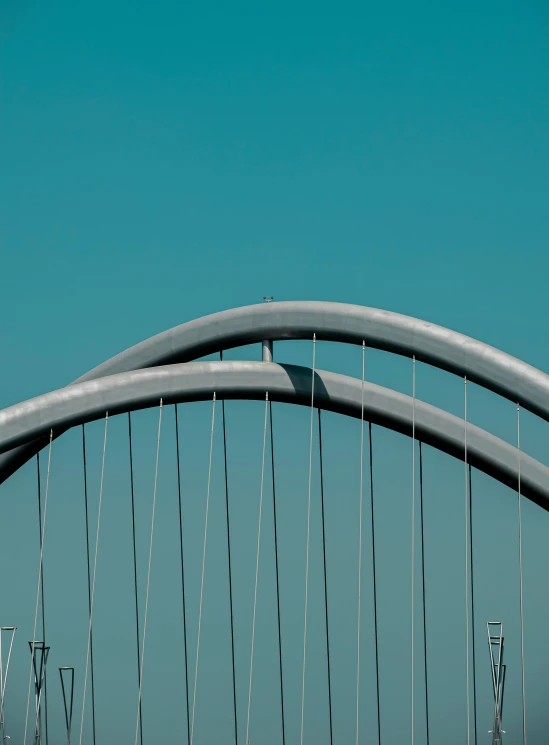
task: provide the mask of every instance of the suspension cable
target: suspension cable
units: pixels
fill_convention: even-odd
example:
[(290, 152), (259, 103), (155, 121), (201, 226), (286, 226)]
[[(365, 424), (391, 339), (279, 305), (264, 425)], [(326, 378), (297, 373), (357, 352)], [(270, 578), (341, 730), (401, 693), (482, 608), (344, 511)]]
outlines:
[[(26, 745), (26, 741), (28, 726), (32, 677), (35, 648), (37, 623), (38, 617), (43, 563), (44, 543), (44, 538), (48, 503), (51, 456), (53, 436), (53, 430), (50, 430), (46, 484), (43, 518), (41, 525), (41, 532), (40, 549), (38, 573), (36, 598), (34, 619), (33, 636), (31, 644), (31, 661), (29, 675), (28, 691), (24, 732), (23, 745)], [(37, 718), (38, 716), (38, 706), (37, 708)]]
[(143, 634), (141, 652), (141, 663), (140, 668), (141, 672), (139, 684), (137, 714), (136, 718), (135, 745), (137, 745), (140, 728), (140, 722), (142, 691), (142, 684), (148, 615), (150, 584), (152, 560), (153, 542), (157, 493), (158, 474), (160, 443), (162, 419), (163, 402), (161, 397), (159, 407), (159, 412), (156, 454), (151, 523), (148, 562), (145, 602), (143, 628)]
[(326, 547), (325, 514), (324, 491), (323, 466), (322, 432), (321, 419), (321, 410), (318, 409), (319, 454), (320, 468), (320, 485), (321, 507), (322, 537), (324, 588), (325, 618), (326, 640), (327, 662), (329, 725), (330, 745), (333, 745), (333, 727), (332, 706), (331, 683), (331, 665), (330, 654), (329, 631), (328, 597), (327, 586), (327, 570)]
[(373, 457), (372, 436), (372, 423), (369, 421), (369, 458), (370, 480), (370, 497), (371, 519), (372, 570), (373, 590), (374, 635), (375, 643), (375, 657), (376, 691), (378, 745), (380, 745), (381, 739), (380, 697), (379, 688), (379, 660), (378, 637), (377, 606), (377, 578), (375, 548), (375, 530), (374, 507)]
[(246, 733), (246, 743), (249, 743), (249, 736), (252, 686), (255, 637), (257, 598), (261, 535), (264, 481), (266, 442), (267, 435), (268, 405), (268, 393), (266, 393), (265, 404), (262, 457), (259, 508), (257, 542), (254, 595), (251, 645), (247, 714)]
[(517, 440), (518, 462), (518, 527), (519, 549), (519, 578), (520, 600), (520, 624), (521, 646), (521, 683), (522, 705), (522, 715), (523, 745), (526, 745), (526, 716), (525, 693), (524, 647), (524, 625), (523, 602), (523, 562), (522, 539), (521, 478), (520, 423), (520, 404), (517, 403)]
[[(233, 595), (232, 582), (231, 544), (230, 529), (229, 499), (228, 476), (228, 470), (227, 447), (226, 430), (225, 403), (223, 399), (221, 403), (222, 409), (222, 421), (224, 462), (225, 505), (227, 536), (228, 579), (229, 591), (230, 628), (231, 636), (231, 662), (232, 666), (233, 706), (234, 730), (235, 745), (239, 744), (238, 743), (237, 707), (236, 700), (236, 674), (235, 657), (234, 624)], [(221, 350), (220, 355), (220, 360), (223, 360), (223, 353)]]
[(178, 407), (175, 403), (175, 428), (177, 471), (177, 480), (179, 515), (180, 556), (181, 570), (182, 617), (183, 623), (184, 659), (185, 681), (186, 709), (187, 737), (187, 743), (190, 743), (190, 724), (189, 701), (188, 651), (187, 646), (186, 598), (185, 587), (184, 555), (183, 542), (183, 520), (182, 511), (181, 478), (180, 455), (179, 438)]
[(95, 594), (98, 547), (100, 530), (101, 514), (103, 495), (104, 475), (106, 451), (108, 428), (108, 413), (106, 411), (105, 420), (101, 471), (97, 524), (93, 568), (91, 598), (89, 618), (88, 636), (86, 658), (81, 719), (79, 745), (82, 745), (85, 709), (89, 664), (91, 640), (92, 633), (93, 613)]
[(414, 684), (415, 678), (414, 674), (415, 670), (414, 665), (414, 646), (415, 636), (414, 632), (415, 614), (415, 414), (416, 392), (416, 359), (414, 354), (412, 362), (412, 505), (411, 528), (411, 745), (414, 745)]
[(469, 484), (469, 526), (470, 548), (470, 568), (471, 590), (471, 623), (472, 633), (471, 637), (472, 657), (472, 664), (473, 674), (472, 678), (473, 684), (473, 710), (474, 732), (474, 744), (477, 745), (477, 714), (476, 691), (476, 668), (475, 645), (475, 633), (474, 592), (473, 537), (472, 502), (472, 471), (470, 463), (468, 468)]
[(193, 744), (195, 719), (199, 656), (200, 646), (204, 583), (205, 573), (205, 565), (207, 541), (209, 510), (211, 486), (212, 461), (215, 421), (216, 392), (213, 396), (211, 426), (208, 474), (205, 519), (201, 578), (198, 625), (195, 670), (192, 711), (191, 728), (191, 745)]
[[(135, 506), (134, 481), (132, 435), (131, 412), (128, 412), (129, 461), (130, 473), (131, 506), (132, 522), (133, 558), (134, 584), (135, 611), (136, 631), (137, 659), (138, 689), (141, 685), (140, 639), (139, 618), (138, 587), (137, 574), (137, 558), (136, 535)], [(140, 699), (139, 704), (140, 738), (141, 745), (143, 741), (142, 726), (142, 703)]]
[[(42, 531), (41, 486), (40, 463), (40, 453), (37, 453), (37, 480), (38, 502), (39, 534), (40, 548), (42, 541)], [(44, 567), (42, 563), (41, 572), (41, 604), (42, 626), (42, 639), (45, 646), (46, 644), (45, 606), (44, 579)], [(44, 710), (46, 745), (48, 745), (49, 740), (48, 733), (48, 716), (47, 693), (47, 669), (44, 669)]]
[(301, 700), (301, 720), (300, 745), (303, 745), (304, 725), (305, 685), (306, 659), (307, 625), (308, 601), (309, 561), (310, 537), (311, 494), (312, 480), (313, 429), (314, 401), (315, 366), (316, 354), (316, 334), (313, 334), (313, 342), (311, 388), (310, 427), (309, 460), (308, 489), (307, 518), (306, 557), (305, 588), (304, 628), (303, 641), (302, 691)]
[(466, 700), (467, 722), (467, 739), (468, 745), (470, 745), (470, 641), (470, 627), (469, 600), (470, 596), (469, 579), (469, 521), (468, 468), (467, 435), (467, 378), (464, 376), (464, 453), (465, 487), (464, 501), (465, 513), (465, 600), (466, 622)]
[(357, 628), (357, 660), (356, 683), (356, 745), (358, 745), (359, 739), (360, 688), (360, 663), (361, 659), (360, 655), (361, 627), (361, 588), (362, 566), (362, 530), (363, 508), (363, 463), (364, 441), (364, 388), (365, 366), (365, 343), (363, 340), (362, 347), (362, 366), (361, 389), (361, 414), (360, 437), (360, 469), (359, 492), (359, 534), (358, 557), (358, 579)]
[(278, 648), (279, 656), (280, 695), (281, 705), (281, 717), (282, 745), (285, 745), (285, 724), (284, 703), (283, 680), (282, 644), (281, 633), (281, 624), (280, 601), (279, 578), (278, 543), (277, 520), (276, 500), (275, 477), (274, 443), (273, 432), (272, 402), (269, 401), (270, 442), (271, 450), (271, 467), (272, 483), (273, 505), (274, 546), (275, 556), (276, 593), (277, 601)]
[[(86, 543), (87, 567), (88, 612), (91, 616), (91, 609), (92, 605), (91, 600), (91, 574), (90, 551), (89, 520), (88, 490), (87, 475), (86, 441), (85, 436), (85, 426), (83, 423), (82, 428), (82, 442), (83, 464), (85, 517)], [(93, 628), (90, 632), (90, 652), (91, 694), (92, 722), (92, 735), (93, 745), (96, 743), (96, 727), (95, 704), (95, 692), (93, 640)]]
[(427, 653), (427, 637), (426, 614), (425, 574), (424, 527), (423, 479), (423, 461), (422, 444), (420, 440), (419, 445), (419, 463), (420, 511), (421, 545), (422, 592), (423, 637), (424, 657), (425, 704), (426, 712), (426, 745), (429, 745), (430, 739), (430, 727), (428, 697), (428, 676)]

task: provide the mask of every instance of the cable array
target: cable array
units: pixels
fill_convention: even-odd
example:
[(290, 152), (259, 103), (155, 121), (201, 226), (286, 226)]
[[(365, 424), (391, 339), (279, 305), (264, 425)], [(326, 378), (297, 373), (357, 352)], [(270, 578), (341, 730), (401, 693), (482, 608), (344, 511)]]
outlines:
[[(50, 430), (46, 484), (43, 518), (41, 526), (40, 548), (37, 587), (34, 619), (33, 634), (31, 645), (31, 660), (29, 674), (28, 690), (24, 732), (23, 745), (26, 745), (26, 737), (27, 737), (31, 690), (34, 655), (39, 607), (41, 585), (43, 572), (44, 539), (48, 504), (51, 458), (53, 435), (53, 430)], [(39, 708), (37, 705), (36, 719), (38, 721), (39, 712)], [(36, 720), (35, 730), (36, 731), (37, 722)]]
[(272, 401), (269, 401), (270, 442), (271, 448), (271, 465), (272, 485), (273, 507), (273, 521), (276, 589), (277, 613), (278, 648), (279, 664), (280, 697), (281, 713), (281, 725), (282, 745), (285, 745), (285, 724), (284, 701), (283, 678), (282, 642), (281, 625), (280, 594), (279, 569), (278, 536), (276, 499), (275, 476), (274, 442), (273, 429)]
[[(225, 504), (225, 511), (227, 535), (227, 550), (228, 572), (230, 624), (231, 642), (232, 685), (234, 731), (235, 745), (238, 745), (238, 727), (237, 710), (236, 687), (235, 647), (234, 632), (234, 619), (233, 596), (232, 570), (231, 547), (230, 517), (229, 502), (228, 468), (226, 426), (225, 403), (223, 399), (221, 403), (222, 409), (222, 420), (223, 442), (224, 464)], [(222, 351), (219, 356), (222, 360)]]
[(145, 650), (145, 646), (147, 631), (148, 612), (152, 559), (153, 543), (157, 495), (158, 471), (162, 420), (163, 402), (160, 398), (156, 453), (154, 482), (149, 549), (144, 616), (140, 671), (141, 671), (138, 694), (138, 702), (136, 722), (135, 741), (135, 745), (137, 745), (140, 730), (141, 716), (142, 682)]
[(199, 608), (197, 639), (193, 693), (192, 713), (191, 720), (191, 736), (190, 745), (192, 745), (194, 738), (197, 687), (202, 618), (206, 555), (209, 515), (212, 470), (213, 448), (215, 424), (216, 396), (215, 391), (213, 395), (211, 427), (208, 473), (205, 518), (203, 547)]
[(520, 424), (520, 404), (517, 402), (517, 440), (518, 462), (518, 482), (517, 486), (518, 522), (519, 562), (519, 584), (520, 606), (520, 629), (521, 651), (521, 688), (523, 745), (526, 745), (526, 705), (525, 696), (524, 631), (523, 590), (523, 560), (522, 537), (522, 509), (521, 486), (521, 455)]
[[(129, 461), (130, 471), (131, 514), (132, 518), (133, 569), (134, 581), (135, 616), (136, 628), (137, 663), (138, 683), (138, 690), (141, 690), (141, 670), (140, 647), (139, 611), (138, 592), (137, 569), (136, 521), (135, 518), (135, 505), (134, 482), (132, 434), (131, 414), (129, 411), (128, 414)], [(140, 739), (141, 745), (143, 741), (142, 714), (142, 702), (139, 697), (138, 707)]]
[(414, 354), (412, 361), (412, 499), (411, 510), (412, 508), (411, 523), (411, 745), (414, 745), (414, 737), (415, 733), (414, 718), (415, 711), (414, 704), (415, 662), (414, 654), (415, 630), (415, 423), (416, 385), (416, 359)]
[(361, 389), (361, 413), (360, 436), (360, 457), (359, 480), (359, 533), (358, 556), (358, 577), (357, 600), (357, 659), (356, 682), (356, 745), (358, 745), (359, 739), (360, 688), (361, 638), (361, 603), (362, 557), (362, 533), (363, 511), (363, 465), (364, 443), (364, 389), (365, 367), (365, 343), (363, 340), (362, 349), (362, 366)]
[(430, 731), (428, 685), (427, 645), (426, 603), (425, 582), (425, 555), (424, 524), (423, 476), (423, 459), (422, 444), (420, 440), (419, 445), (419, 476), (420, 498), (421, 558), (422, 580), (422, 605), (423, 627), (424, 668), (425, 696), (426, 720), (426, 745), (429, 745), (430, 739)]
[(469, 577), (469, 557), (470, 553), (469, 544), (469, 501), (468, 488), (469, 484), (468, 473), (467, 430), (467, 379), (465, 376), (464, 381), (464, 465), (465, 473), (464, 486), (465, 530), (465, 605), (466, 617), (465, 621), (466, 633), (466, 702), (467, 724), (467, 739), (468, 745), (470, 745), (470, 736), (471, 732), (470, 713), (470, 650), (469, 646), (470, 626), (469, 601), (470, 596)]
[(329, 725), (329, 735), (330, 745), (333, 745), (333, 724), (332, 701), (332, 689), (331, 670), (330, 647), (329, 624), (328, 593), (327, 584), (327, 566), (326, 543), (325, 512), (324, 487), (323, 460), (322, 435), (321, 412), (318, 408), (319, 455), (320, 468), (321, 521), (322, 525), (323, 578), (324, 580), (324, 592), (326, 643), (327, 665), (328, 703)]
[(375, 534), (374, 488), (373, 466), (372, 424), (369, 421), (369, 459), (370, 481), (370, 509), (372, 560), (373, 609), (374, 623), (375, 661), (376, 689), (377, 739), (378, 745), (381, 743), (381, 726), (380, 703), (379, 678), (379, 655), (378, 632), (377, 595), (377, 583), (376, 560), (375, 547), (376, 543)]
[(316, 354), (316, 333), (313, 337), (311, 389), (310, 424), (309, 465), (308, 486), (307, 519), (306, 556), (305, 589), (304, 629), (303, 640), (303, 655), (302, 678), (301, 707), (301, 715), (300, 744), (303, 745), (304, 727), (305, 691), (306, 658), (307, 636), (308, 595), (309, 583), (309, 561), (310, 539), (311, 494), (312, 488), (312, 471), (314, 407), (315, 370)]
[[(37, 453), (37, 483), (38, 491), (38, 516), (39, 538), (39, 544), (41, 549), (42, 537), (42, 520), (41, 497), (40, 455), (40, 453)], [(42, 563), (41, 572), (41, 604), (42, 626), (42, 640), (44, 645), (46, 645), (45, 603), (44, 580), (44, 566)], [(45, 668), (44, 673), (44, 717), (45, 725), (46, 745), (48, 745), (49, 738), (48, 731), (48, 714), (47, 691), (47, 671)]]
[(249, 737), (251, 704), (253, 671), (256, 623), (257, 599), (261, 537), (262, 518), (263, 508), (263, 495), (264, 485), (265, 459), (267, 432), (268, 408), (268, 394), (266, 394), (265, 403), (261, 472), (258, 525), (254, 592), (252, 628), (250, 659), (249, 681), (246, 730), (246, 743), (249, 743)]
[(94, 600), (95, 600), (96, 578), (98, 550), (101, 520), (101, 514), (103, 495), (104, 476), (106, 452), (108, 428), (108, 412), (105, 413), (105, 421), (101, 470), (99, 498), (94, 555), (91, 596), (89, 615), (88, 638), (87, 645), (84, 684), (80, 730), (79, 745), (82, 745), (86, 698), (92, 633)]
[[(86, 550), (87, 566), (87, 582), (88, 604), (88, 614), (91, 615), (92, 602), (91, 599), (91, 570), (90, 547), (89, 522), (88, 487), (87, 472), (87, 464), (86, 445), (85, 426), (83, 423), (82, 428), (82, 440), (83, 474), (84, 496), (85, 518)], [(93, 637), (93, 628), (90, 632), (89, 644), (90, 642), (90, 669), (92, 724), (92, 739), (93, 745), (96, 743), (96, 725), (95, 702), (95, 671), (94, 660)], [(139, 663), (139, 654), (138, 656), (138, 665)]]
[(184, 551), (183, 542), (183, 522), (180, 455), (179, 433), (178, 407), (176, 403), (174, 407), (175, 415), (175, 430), (177, 473), (178, 512), (179, 522), (180, 555), (181, 577), (182, 613), (184, 652), (185, 690), (186, 717), (187, 733), (187, 743), (190, 743), (190, 718), (189, 695), (188, 657), (187, 638), (186, 599), (185, 584)]

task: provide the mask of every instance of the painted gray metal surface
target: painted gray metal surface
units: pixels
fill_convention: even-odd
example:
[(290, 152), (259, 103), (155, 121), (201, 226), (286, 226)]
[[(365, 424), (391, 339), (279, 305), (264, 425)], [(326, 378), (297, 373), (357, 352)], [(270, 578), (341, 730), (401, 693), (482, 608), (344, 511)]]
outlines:
[[(437, 325), (392, 312), (355, 305), (312, 301), (289, 301), (265, 303), (228, 310), (191, 321), (154, 336), (124, 351), (90, 371), (75, 382), (81, 382), (133, 370), (174, 363), (191, 361), (214, 352), (265, 340), (312, 339), (313, 333), (321, 340), (343, 342), (367, 346), (410, 357), (415, 355), (417, 359), (468, 379), (509, 399), (549, 421), (549, 375), (493, 347)], [(0, 482), (13, 473), (41, 449), (43, 443), (37, 441), (0, 456)]]
[[(212, 399), (214, 391), (219, 399), (243, 399), (264, 400), (267, 390), (272, 401), (311, 406), (311, 370), (303, 367), (260, 362), (232, 362), (197, 362), (128, 372), (75, 384), (0, 411), (0, 452), (47, 435), (51, 429), (57, 431), (102, 417), (106, 411), (112, 414), (158, 405), (161, 397), (166, 404)], [(549, 511), (549, 469), (512, 446), (475, 426), (467, 424), (468, 462), (511, 488), (517, 488), (520, 456), (522, 494)], [(415, 400), (416, 438), (463, 461), (464, 455), (464, 421), (424, 402)], [(370, 383), (364, 383), (364, 419), (409, 436), (412, 432), (412, 398)], [(361, 381), (331, 372), (317, 371), (315, 378), (315, 406), (357, 418), (361, 418)]]
[(311, 339), (315, 332), (317, 340), (335, 341), (368, 346), (417, 359), (468, 379), (507, 398), (549, 421), (549, 375), (505, 353), (479, 341), (431, 323), (388, 311), (354, 305), (312, 301), (289, 301), (266, 303), (233, 309), (193, 320), (150, 338), (112, 358), (80, 378), (77, 382), (136, 369), (194, 360), (214, 352), (264, 340)]

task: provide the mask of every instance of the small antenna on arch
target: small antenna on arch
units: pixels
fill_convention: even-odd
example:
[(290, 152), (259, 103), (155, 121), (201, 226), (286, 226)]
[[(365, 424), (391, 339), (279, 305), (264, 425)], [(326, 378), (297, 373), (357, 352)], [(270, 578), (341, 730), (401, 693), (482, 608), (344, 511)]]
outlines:
[(263, 300), (267, 303), (273, 302), (274, 300), (274, 296), (266, 297), (268, 296), (263, 296)]

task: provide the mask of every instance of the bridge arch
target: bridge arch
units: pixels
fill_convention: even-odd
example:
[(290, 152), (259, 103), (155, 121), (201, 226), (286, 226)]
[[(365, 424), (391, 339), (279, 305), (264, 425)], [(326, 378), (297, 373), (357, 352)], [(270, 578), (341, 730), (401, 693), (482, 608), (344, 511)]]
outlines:
[[(115, 414), (155, 406), (161, 398), (166, 403), (211, 400), (214, 394), (220, 399), (264, 400), (267, 391), (271, 401), (311, 406), (312, 370), (304, 367), (263, 362), (215, 361), (162, 366), (112, 375), (77, 383), (0, 411), (0, 452), (44, 438), (52, 431), (59, 431), (100, 418), (106, 413)], [(469, 423), (438, 408), (377, 385), (355, 379), (344, 375), (319, 370), (315, 372), (314, 406), (356, 418), (362, 417), (362, 394), (364, 389), (364, 419), (411, 437), (414, 416), (416, 439), (462, 460), (465, 456), (465, 427), (467, 431), (467, 459), (470, 464), (511, 488), (517, 488), (520, 467), (521, 493), (549, 512), (549, 468), (500, 439)]]
[(549, 375), (518, 359), (487, 344), (432, 323), (389, 311), (349, 304), (313, 301), (282, 301), (241, 307), (209, 315), (180, 325), (152, 337), (113, 357), (79, 378), (76, 383), (104, 376), (153, 366), (192, 361), (215, 352), (268, 340), (312, 339), (315, 333), (318, 340), (362, 345), (409, 357), (463, 377), (516, 403), (549, 421)]
[[(509, 399), (549, 421), (549, 376), (499, 350), (439, 326), (385, 311), (335, 303), (291, 302), (258, 305), (226, 311), (192, 321), (153, 337), (112, 358), (68, 386), (0, 411), (0, 484), (47, 443), (51, 430), (56, 438), (67, 429), (111, 415), (167, 404), (220, 399), (268, 400), (307, 406), (311, 416), (306, 561), (308, 573), (314, 407), (371, 422), (415, 439), (463, 461), (518, 492), (520, 619), (521, 644), (524, 651), (521, 495), (549, 511), (549, 469), (520, 450), (460, 418), (421, 401), (374, 384), (330, 372), (269, 362), (233, 361), (196, 361), (202, 356), (255, 342), (314, 338), (371, 347), (414, 358), (470, 380)], [(471, 468), (464, 468), (465, 557), (467, 665), (470, 639), (475, 647)], [(132, 448), (132, 418), (128, 415), (128, 427), (136, 628), (139, 692), (138, 715), (141, 728), (141, 672), (145, 638), (140, 646)], [(415, 525), (416, 445), (412, 443), (411, 536), (411, 618), (415, 619)], [(426, 646), (422, 455), (419, 448), (419, 484), (424, 650)], [(37, 458), (38, 507), (41, 527), (38, 590), (34, 624), (38, 616), (38, 599), (43, 591), (43, 547), (46, 510), (42, 521), (40, 462)], [(82, 435), (88, 578), (88, 598), (92, 598), (86, 462), (86, 428), (82, 427)], [(184, 608), (183, 542), (177, 409), (174, 409), (180, 539), (182, 601)], [(256, 562), (256, 593), (257, 587), (267, 425), (272, 413), (265, 402), (263, 453)], [(159, 412), (147, 586), (148, 598), (153, 539), (162, 407)], [(362, 536), (364, 431), (361, 427), (358, 567), (362, 567)], [(204, 577), (215, 411), (213, 406), (201, 581)], [(223, 410), (226, 524), (229, 585), (231, 577), (225, 414)], [(94, 588), (108, 422), (105, 418), (93, 577)], [(321, 484), (322, 536), (327, 657), (329, 652), (323, 488)], [(370, 484), (373, 602), (376, 609), (376, 578), (374, 532), (374, 480)], [(231, 593), (230, 604), (235, 732), (236, 728), (236, 687), (234, 669), (233, 602)], [(278, 622), (281, 704), (283, 700), (282, 650), (279, 607)], [(274, 541), (276, 537), (274, 458), (272, 450)], [(321, 416), (318, 420), (320, 479), (322, 485)], [(412, 619), (412, 702), (414, 689), (414, 623)], [(89, 599), (88, 653), (91, 648), (92, 603)], [(360, 572), (359, 568), (357, 636), (360, 632)], [(427, 655), (425, 651), (425, 703), (427, 727)], [(370, 436), (369, 473), (372, 480), (373, 460)], [(520, 665), (524, 703), (524, 653)], [(380, 729), (379, 687), (377, 683), (378, 733)], [(376, 619), (375, 635), (376, 675), (378, 634)], [(303, 645), (303, 682), (305, 678), (305, 638)], [(42, 605), (42, 627), (45, 641), (45, 614)], [(287, 492), (292, 508), (296, 505), (292, 492)], [(278, 563), (276, 559), (276, 589), (278, 601)], [(305, 590), (305, 629), (308, 597)], [(357, 677), (357, 712), (360, 705)], [(201, 588), (199, 617), (203, 611)], [(185, 620), (185, 662), (187, 666)], [(195, 661), (198, 669), (198, 641)], [(49, 459), (46, 493), (49, 485)]]
[[(141, 369), (192, 361), (212, 353), (266, 340), (312, 339), (314, 333), (319, 340), (362, 345), (410, 357), (463, 377), (518, 404), (549, 422), (549, 375), (500, 350), (459, 333), (431, 323), (393, 312), (356, 305), (318, 301), (283, 301), (246, 306), (216, 313), (185, 323), (149, 338), (106, 361), (79, 378), (75, 383), (82, 383), (103, 377)], [(43, 447), (43, 441), (31, 441), (0, 454), (0, 484), (4, 481)]]

